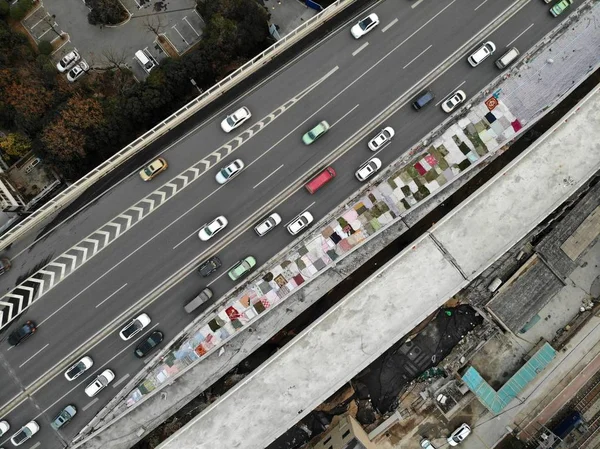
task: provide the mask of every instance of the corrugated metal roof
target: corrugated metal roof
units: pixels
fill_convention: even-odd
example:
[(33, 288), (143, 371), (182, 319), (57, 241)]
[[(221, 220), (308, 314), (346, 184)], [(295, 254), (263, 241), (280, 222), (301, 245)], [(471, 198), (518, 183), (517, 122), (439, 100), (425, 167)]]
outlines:
[(529, 360), (497, 391), (492, 388), (481, 376), (475, 368), (469, 367), (463, 376), (462, 379), (472, 392), (476, 394), (481, 403), (485, 405), (492, 413), (499, 414), (547, 365), (556, 357), (556, 350), (546, 343), (536, 353), (530, 360)]

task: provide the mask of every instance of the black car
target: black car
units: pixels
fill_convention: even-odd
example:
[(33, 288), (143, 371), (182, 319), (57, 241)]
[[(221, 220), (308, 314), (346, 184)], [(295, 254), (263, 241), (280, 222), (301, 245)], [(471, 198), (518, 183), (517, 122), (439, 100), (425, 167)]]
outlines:
[(135, 351), (135, 355), (139, 358), (143, 358), (155, 349), (163, 340), (164, 336), (162, 332), (157, 330), (153, 332), (136, 347)]
[(37, 328), (34, 322), (29, 320), (22, 324), (14, 331), (9, 335), (8, 339), (9, 345), (15, 346), (19, 344), (25, 340), (29, 337), (35, 332)]
[(220, 259), (214, 256), (209, 259), (201, 264), (198, 271), (202, 277), (207, 277), (217, 270), (217, 269), (221, 267), (222, 263), (221, 263)]

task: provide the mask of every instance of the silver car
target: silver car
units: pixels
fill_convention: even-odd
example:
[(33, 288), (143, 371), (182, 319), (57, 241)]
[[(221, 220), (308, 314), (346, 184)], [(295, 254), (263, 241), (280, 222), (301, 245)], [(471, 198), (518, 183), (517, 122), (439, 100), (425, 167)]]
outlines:
[(226, 166), (221, 169), (216, 175), (216, 181), (220, 184), (224, 184), (230, 180), (238, 174), (244, 169), (244, 164), (241, 159), (237, 159), (232, 162)]
[(60, 73), (62, 73), (72, 68), (81, 58), (79, 54), (75, 49), (65, 55), (57, 64), (57, 68)]

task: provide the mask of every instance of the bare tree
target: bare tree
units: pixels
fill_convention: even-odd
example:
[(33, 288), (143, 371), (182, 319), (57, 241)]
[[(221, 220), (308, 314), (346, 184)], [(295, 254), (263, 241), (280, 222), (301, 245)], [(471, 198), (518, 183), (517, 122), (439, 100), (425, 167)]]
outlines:
[(125, 66), (126, 68), (127, 55), (125, 49), (117, 49), (110, 47), (102, 52), (105, 61), (109, 64), (105, 69), (117, 69), (121, 72)]
[(163, 21), (161, 16), (156, 15), (152, 16), (147, 16), (144, 21), (144, 25), (146, 30), (154, 34), (158, 37), (160, 37), (161, 32), (165, 25)]

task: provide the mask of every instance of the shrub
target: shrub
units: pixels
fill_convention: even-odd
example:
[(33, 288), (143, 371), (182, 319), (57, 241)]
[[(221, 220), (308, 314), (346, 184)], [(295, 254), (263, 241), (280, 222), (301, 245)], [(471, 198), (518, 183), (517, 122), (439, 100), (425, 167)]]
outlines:
[(50, 55), (53, 51), (53, 47), (52, 45), (49, 41), (43, 40), (39, 42), (38, 47), (39, 52), (43, 55)]
[(14, 20), (20, 21), (26, 16), (28, 12), (33, 6), (33, 0), (18, 0), (17, 4), (10, 9), (10, 17)]

